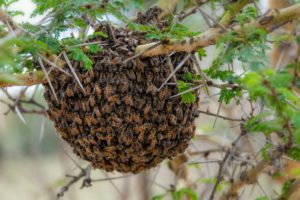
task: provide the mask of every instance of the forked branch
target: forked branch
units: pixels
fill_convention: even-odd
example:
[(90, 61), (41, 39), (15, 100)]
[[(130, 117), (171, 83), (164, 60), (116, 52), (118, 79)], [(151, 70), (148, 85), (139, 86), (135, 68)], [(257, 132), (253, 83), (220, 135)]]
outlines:
[[(221, 28), (211, 28), (205, 32), (196, 36), (182, 40), (170, 40), (168, 44), (162, 45), (157, 46), (157, 47), (143, 53), (141, 57), (151, 57), (155, 56), (168, 54), (172, 52), (191, 52), (197, 50), (198, 48), (205, 47), (212, 45), (214, 45), (221, 36), (224, 35), (224, 30)], [(255, 21), (250, 22), (241, 27), (240, 25), (236, 25), (231, 28), (232, 31), (239, 32), (248, 28), (258, 28), (266, 30), (267, 32), (271, 32), (277, 28), (287, 23), (296, 19), (300, 16), (300, 3), (291, 6), (280, 10), (275, 10), (265, 15), (261, 18)], [(153, 42), (148, 44), (141, 45), (136, 48), (136, 54), (140, 53), (149, 47), (153, 45)]]

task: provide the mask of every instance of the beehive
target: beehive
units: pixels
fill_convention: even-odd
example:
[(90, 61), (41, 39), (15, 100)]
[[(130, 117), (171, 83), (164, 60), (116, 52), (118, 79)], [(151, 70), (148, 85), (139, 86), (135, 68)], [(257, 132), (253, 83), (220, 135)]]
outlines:
[[(181, 103), (181, 97), (171, 98), (169, 97), (178, 93), (177, 85), (167, 85), (159, 91), (157, 89), (172, 72), (165, 56), (161, 56), (143, 59), (137, 58), (124, 63), (125, 60), (133, 56), (137, 45), (144, 43), (144, 34), (132, 32), (126, 28), (113, 28), (115, 39), (97, 37), (94, 41), (101, 41), (101, 45), (104, 50), (96, 55), (89, 55), (93, 62), (93, 68), (89, 71), (85, 70), (82, 62), (70, 61), (83, 86), (84, 92), (74, 78), (54, 68), (49, 75), (57, 97), (58, 102), (51, 91), (48, 83), (44, 83), (45, 89), (44, 96), (49, 106), (48, 113), (62, 139), (68, 143), (79, 157), (92, 163), (94, 167), (108, 171), (114, 170), (125, 173), (129, 172), (136, 173), (156, 166), (164, 160), (184, 151), (194, 134), (195, 127), (194, 121), (197, 116), (198, 103), (186, 104)], [(185, 71), (193, 72), (193, 65), (192, 60), (188, 60), (176, 75), (177, 80), (181, 80)], [(182, 61), (187, 53), (174, 53), (170, 58), (175, 67)], [(106, 25), (98, 27), (104, 32), (109, 32)], [(66, 64), (64, 70), (72, 74)], [(170, 82), (176, 82), (172, 78)]]

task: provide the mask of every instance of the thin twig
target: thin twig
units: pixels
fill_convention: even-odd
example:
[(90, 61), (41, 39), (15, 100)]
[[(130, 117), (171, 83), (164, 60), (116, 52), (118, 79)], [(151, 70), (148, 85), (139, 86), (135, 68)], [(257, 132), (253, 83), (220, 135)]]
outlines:
[(212, 113), (208, 111), (197, 110), (199, 111), (197, 112), (204, 114), (212, 116), (226, 120), (231, 121), (242, 122), (246, 120), (243, 119), (237, 119), (224, 116), (217, 114)]
[(48, 83), (53, 94), (57, 102), (58, 102), (58, 99), (55, 91), (52, 84), (47, 71), (46, 70), (46, 69), (43, 63), (41, 58), (39, 57), (38, 56), (38, 61), (44, 73)]
[(75, 79), (80, 87), (84, 93), (85, 95), (86, 93), (83, 86), (78, 77), (68, 57), (65, 51), (63, 51), (63, 56), (66, 61), (69, 68)]
[(178, 65), (175, 69), (162, 84), (158, 89), (157, 91), (160, 91), (165, 85), (174, 75), (180, 68), (181, 70), (181, 68), (190, 57), (190, 54), (188, 54)]

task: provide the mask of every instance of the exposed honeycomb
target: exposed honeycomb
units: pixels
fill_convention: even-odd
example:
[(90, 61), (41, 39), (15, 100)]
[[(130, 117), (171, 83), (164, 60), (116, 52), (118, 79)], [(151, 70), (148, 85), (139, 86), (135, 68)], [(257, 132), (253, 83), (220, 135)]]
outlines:
[[(134, 51), (137, 45), (145, 43), (143, 34), (133, 32), (125, 28), (113, 28), (115, 40), (108, 38), (95, 38), (94, 41), (101, 41), (101, 45), (104, 50), (96, 55), (89, 55), (93, 62), (93, 69), (87, 72), (81, 62), (70, 61), (85, 91), (83, 91), (74, 77), (70, 76), (54, 68), (49, 75), (57, 97), (57, 102), (47, 82), (44, 84), (45, 88), (44, 96), (48, 104), (48, 116), (54, 123), (56, 128), (62, 139), (68, 143), (79, 157), (92, 163), (93, 167), (109, 171), (114, 170), (125, 173), (129, 172), (136, 173), (156, 166), (164, 160), (184, 151), (193, 137), (195, 128), (194, 121), (198, 114), (198, 103), (188, 104), (181, 103), (181, 97), (168, 98), (179, 93), (176, 84), (168, 84), (158, 92), (157, 90), (169, 75), (171, 71), (166, 56), (161, 56), (142, 59), (133, 59), (126, 63), (123, 62), (134, 55)], [(177, 80), (181, 80), (185, 71), (193, 72), (193, 61), (188, 59), (184, 66), (176, 74)], [(187, 53), (175, 53), (170, 58), (175, 68), (185, 57)], [(109, 32), (107, 26), (103, 25), (99, 27), (102, 31)], [(64, 70), (72, 74), (66, 63)], [(175, 83), (174, 77), (169, 81)]]

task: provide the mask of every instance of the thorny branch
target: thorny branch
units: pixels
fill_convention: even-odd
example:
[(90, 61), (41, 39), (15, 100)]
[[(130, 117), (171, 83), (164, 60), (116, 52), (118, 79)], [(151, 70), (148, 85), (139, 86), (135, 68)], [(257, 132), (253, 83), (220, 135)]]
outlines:
[(209, 198), (211, 200), (213, 200), (216, 192), (217, 190), (218, 185), (219, 185), (223, 178), (222, 176), (224, 168), (226, 164), (232, 153), (236, 147), (238, 143), (242, 136), (243, 136), (247, 133), (242, 130), (242, 132), (232, 144), (232, 145), (231, 149), (227, 151), (222, 161), (219, 162), (219, 170), (216, 179), (216, 183), (214, 185), (213, 189)]
[(75, 176), (68, 175), (66, 176), (72, 179), (66, 184), (66, 185), (62, 187), (60, 191), (57, 195), (57, 198), (60, 199), (64, 194), (64, 193), (68, 191), (70, 187), (82, 179), (83, 179), (82, 185), (81, 188), (88, 187), (92, 186), (91, 185), (91, 179), (90, 177), (91, 167), (90, 165), (85, 168), (80, 168), (80, 172), (79, 174)]
[(259, 176), (264, 170), (267, 166), (276, 160), (279, 159), (284, 152), (283, 149), (279, 148), (270, 152), (269, 151), (270, 158), (268, 159), (264, 159), (261, 161), (254, 167), (241, 173), (240, 177), (239, 177), (231, 183), (230, 187), (227, 192), (226, 192), (221, 196), (220, 200), (233, 200), (238, 199), (238, 191), (246, 185), (257, 183), (256, 182)]
[(57, 199), (59, 199), (64, 196), (64, 195), (73, 185), (82, 180), (81, 189), (92, 186), (92, 183), (107, 181), (109, 181), (126, 178), (131, 177), (131, 175), (128, 175), (116, 177), (109, 177), (98, 179), (92, 179), (91, 176), (92, 166), (90, 165), (84, 168), (81, 167), (77, 164), (76, 164), (80, 171), (77, 175), (66, 175), (67, 178), (71, 178), (70, 179), (60, 190), (58, 194), (57, 192)]
[[(3, 114), (8, 114), (9, 112), (13, 112), (17, 114), (19, 114), (18, 115), (22, 121), (24, 121), (23, 118), (21, 114), (36, 114), (45, 115), (46, 113), (46, 109), (44, 106), (34, 99), (34, 97), (36, 93), (36, 91), (34, 92), (30, 98), (26, 99), (25, 96), (26, 90), (27, 92), (28, 86), (21, 91), (17, 97), (14, 97), (9, 94), (7, 90), (3, 89), (1, 89), (7, 97), (10, 102), (0, 99), (0, 102), (8, 106), (9, 109)], [(35, 108), (30, 109), (25, 106), (26, 105), (30, 105), (34, 107)], [(38, 89), (37, 87), (36, 90)]]
[[(214, 45), (220, 37), (224, 34), (224, 30), (221, 28), (211, 28), (205, 32), (193, 37), (182, 40), (173, 40), (175, 39), (170, 40), (168, 44), (164, 45), (160, 45), (142, 54), (142, 57), (151, 57), (161, 55), (168, 54), (172, 52), (192, 52), (199, 48)], [(228, 29), (236, 32), (240, 32), (241, 30), (253, 27), (259, 28), (267, 31), (268, 32), (272, 32), (277, 28), (295, 19), (297, 19), (300, 15), (300, 2), (287, 8), (282, 9), (263, 16), (262, 18), (255, 21), (250, 22), (246, 24), (242, 27), (238, 25), (235, 25)], [(136, 48), (137, 55), (146, 48), (154, 44), (150, 43), (148, 44), (141, 45)]]

